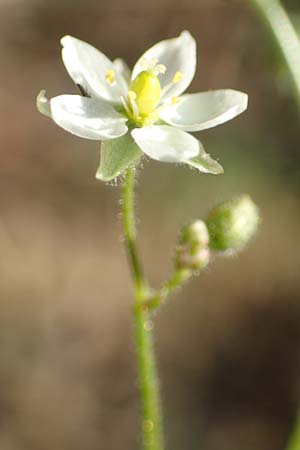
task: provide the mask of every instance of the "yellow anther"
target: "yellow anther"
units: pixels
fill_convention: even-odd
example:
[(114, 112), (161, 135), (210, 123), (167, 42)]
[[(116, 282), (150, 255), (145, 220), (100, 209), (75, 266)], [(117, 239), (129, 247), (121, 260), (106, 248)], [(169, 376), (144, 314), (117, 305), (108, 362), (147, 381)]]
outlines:
[(130, 90), (129, 90), (128, 94), (128, 98), (131, 100), (135, 100), (137, 97), (136, 93), (134, 91)]
[(107, 83), (111, 85), (113, 85), (116, 81), (115, 71), (112, 69), (108, 69), (110, 70), (107, 70), (105, 77)]
[(174, 76), (172, 82), (175, 84), (182, 80), (183, 76), (182, 72), (178, 71), (177, 71)]
[(180, 101), (179, 97), (177, 97), (173, 96), (171, 100), (172, 105), (174, 105), (180, 102)]
[(161, 95), (161, 88), (159, 80), (156, 75), (149, 71), (141, 71), (137, 76), (132, 82), (130, 86), (128, 96), (131, 100), (130, 93), (132, 92), (136, 95), (135, 99), (134, 99), (138, 109), (139, 115), (144, 116), (148, 116), (155, 111), (155, 107), (156, 107), (160, 99)]

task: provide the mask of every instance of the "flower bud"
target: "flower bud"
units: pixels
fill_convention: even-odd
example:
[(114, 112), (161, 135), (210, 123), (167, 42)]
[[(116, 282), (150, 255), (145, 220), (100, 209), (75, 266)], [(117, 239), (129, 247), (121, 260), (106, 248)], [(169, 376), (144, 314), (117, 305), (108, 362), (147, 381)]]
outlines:
[(206, 221), (210, 239), (210, 248), (214, 250), (223, 251), (229, 250), (234, 251), (242, 249), (254, 235), (257, 230), (259, 222), (259, 213), (257, 207), (248, 195), (243, 195), (221, 204), (214, 208), (210, 213)]
[(202, 220), (198, 220), (186, 226), (182, 229), (178, 246), (176, 252), (175, 264), (178, 269), (183, 269), (198, 270), (203, 268), (209, 263), (210, 254), (208, 245), (209, 243), (209, 236), (206, 224)]

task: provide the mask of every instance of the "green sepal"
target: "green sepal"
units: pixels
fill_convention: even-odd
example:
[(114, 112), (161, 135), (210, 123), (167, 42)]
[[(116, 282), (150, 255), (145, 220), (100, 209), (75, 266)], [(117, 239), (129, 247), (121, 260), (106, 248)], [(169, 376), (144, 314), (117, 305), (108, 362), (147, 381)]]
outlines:
[(51, 118), (51, 110), (50, 103), (48, 99), (45, 94), (46, 94), (46, 91), (45, 90), (41, 90), (37, 97), (36, 102), (36, 106), (39, 112), (42, 114)]
[(207, 153), (205, 151), (203, 148), (200, 148), (200, 151), (198, 156), (197, 157), (187, 161), (185, 163), (195, 168), (201, 172), (206, 173), (215, 174), (215, 175), (224, 173), (223, 167), (216, 161)]
[(132, 138), (129, 132), (127, 134), (119, 138), (110, 140), (102, 141), (101, 146), (101, 158), (100, 165), (96, 174), (96, 178), (106, 182), (110, 181), (118, 176), (129, 167), (137, 163), (143, 153)]

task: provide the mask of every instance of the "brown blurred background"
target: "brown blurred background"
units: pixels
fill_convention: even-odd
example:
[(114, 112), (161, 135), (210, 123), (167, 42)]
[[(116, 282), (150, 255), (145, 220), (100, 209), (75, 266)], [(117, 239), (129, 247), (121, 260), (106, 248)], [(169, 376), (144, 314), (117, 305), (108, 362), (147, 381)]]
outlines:
[[(287, 71), (273, 42), (247, 1), (213, 0), (152, 0), (147, 2), (130, 0), (60, 0), (0, 0), (0, 130), (1, 156), (0, 250), (0, 450), (139, 450), (139, 408), (130, 312), (131, 283), (122, 246), (119, 200), (121, 186), (107, 186), (94, 179), (99, 160), (99, 144), (67, 134), (35, 110), (35, 98), (40, 89), (46, 88), (49, 96), (76, 91), (61, 62), (59, 38), (65, 34), (71, 34), (93, 44), (112, 58), (122, 55), (131, 65), (147, 47), (164, 38), (176, 36), (183, 29), (191, 30), (198, 42), (198, 71), (189, 91), (229, 87), (249, 92), (250, 100), (249, 111), (227, 125), (201, 133), (200, 137), (208, 151), (224, 164), (225, 174), (219, 177), (198, 174), (186, 168), (151, 161), (144, 164), (138, 187), (139, 243), (146, 269), (153, 283), (158, 285), (170, 274), (172, 249), (181, 225), (194, 218), (203, 217), (216, 202), (241, 193), (249, 193), (260, 206), (263, 221), (258, 236), (239, 257), (217, 260), (201, 277), (196, 278), (161, 311), (156, 322), (156, 342), (164, 403), (168, 450), (283, 450), (297, 406), (300, 381), (299, 358), (300, 341), (299, 256), (299, 171), (300, 119)], [(300, 32), (300, 8), (298, 0), (285, 3)]]

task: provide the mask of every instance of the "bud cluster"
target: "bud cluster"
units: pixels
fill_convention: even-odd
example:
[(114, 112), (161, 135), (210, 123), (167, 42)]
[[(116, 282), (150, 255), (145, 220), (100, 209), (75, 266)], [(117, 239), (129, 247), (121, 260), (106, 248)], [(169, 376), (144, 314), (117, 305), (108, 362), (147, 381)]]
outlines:
[(194, 222), (185, 226), (181, 231), (179, 240), (179, 244), (176, 249), (175, 263), (176, 269), (200, 270), (207, 266), (210, 260), (210, 251), (228, 252), (232, 253), (241, 250), (256, 233), (260, 219), (257, 207), (248, 195), (243, 195), (226, 202), (220, 204), (211, 210), (205, 222), (201, 220), (197, 220)]
[(209, 236), (206, 224), (202, 220), (198, 220), (188, 225), (187, 225), (182, 229), (179, 241), (179, 244), (176, 250), (175, 264), (178, 269), (182, 269), (199, 270), (204, 268), (209, 262), (210, 257), (209, 246)]

